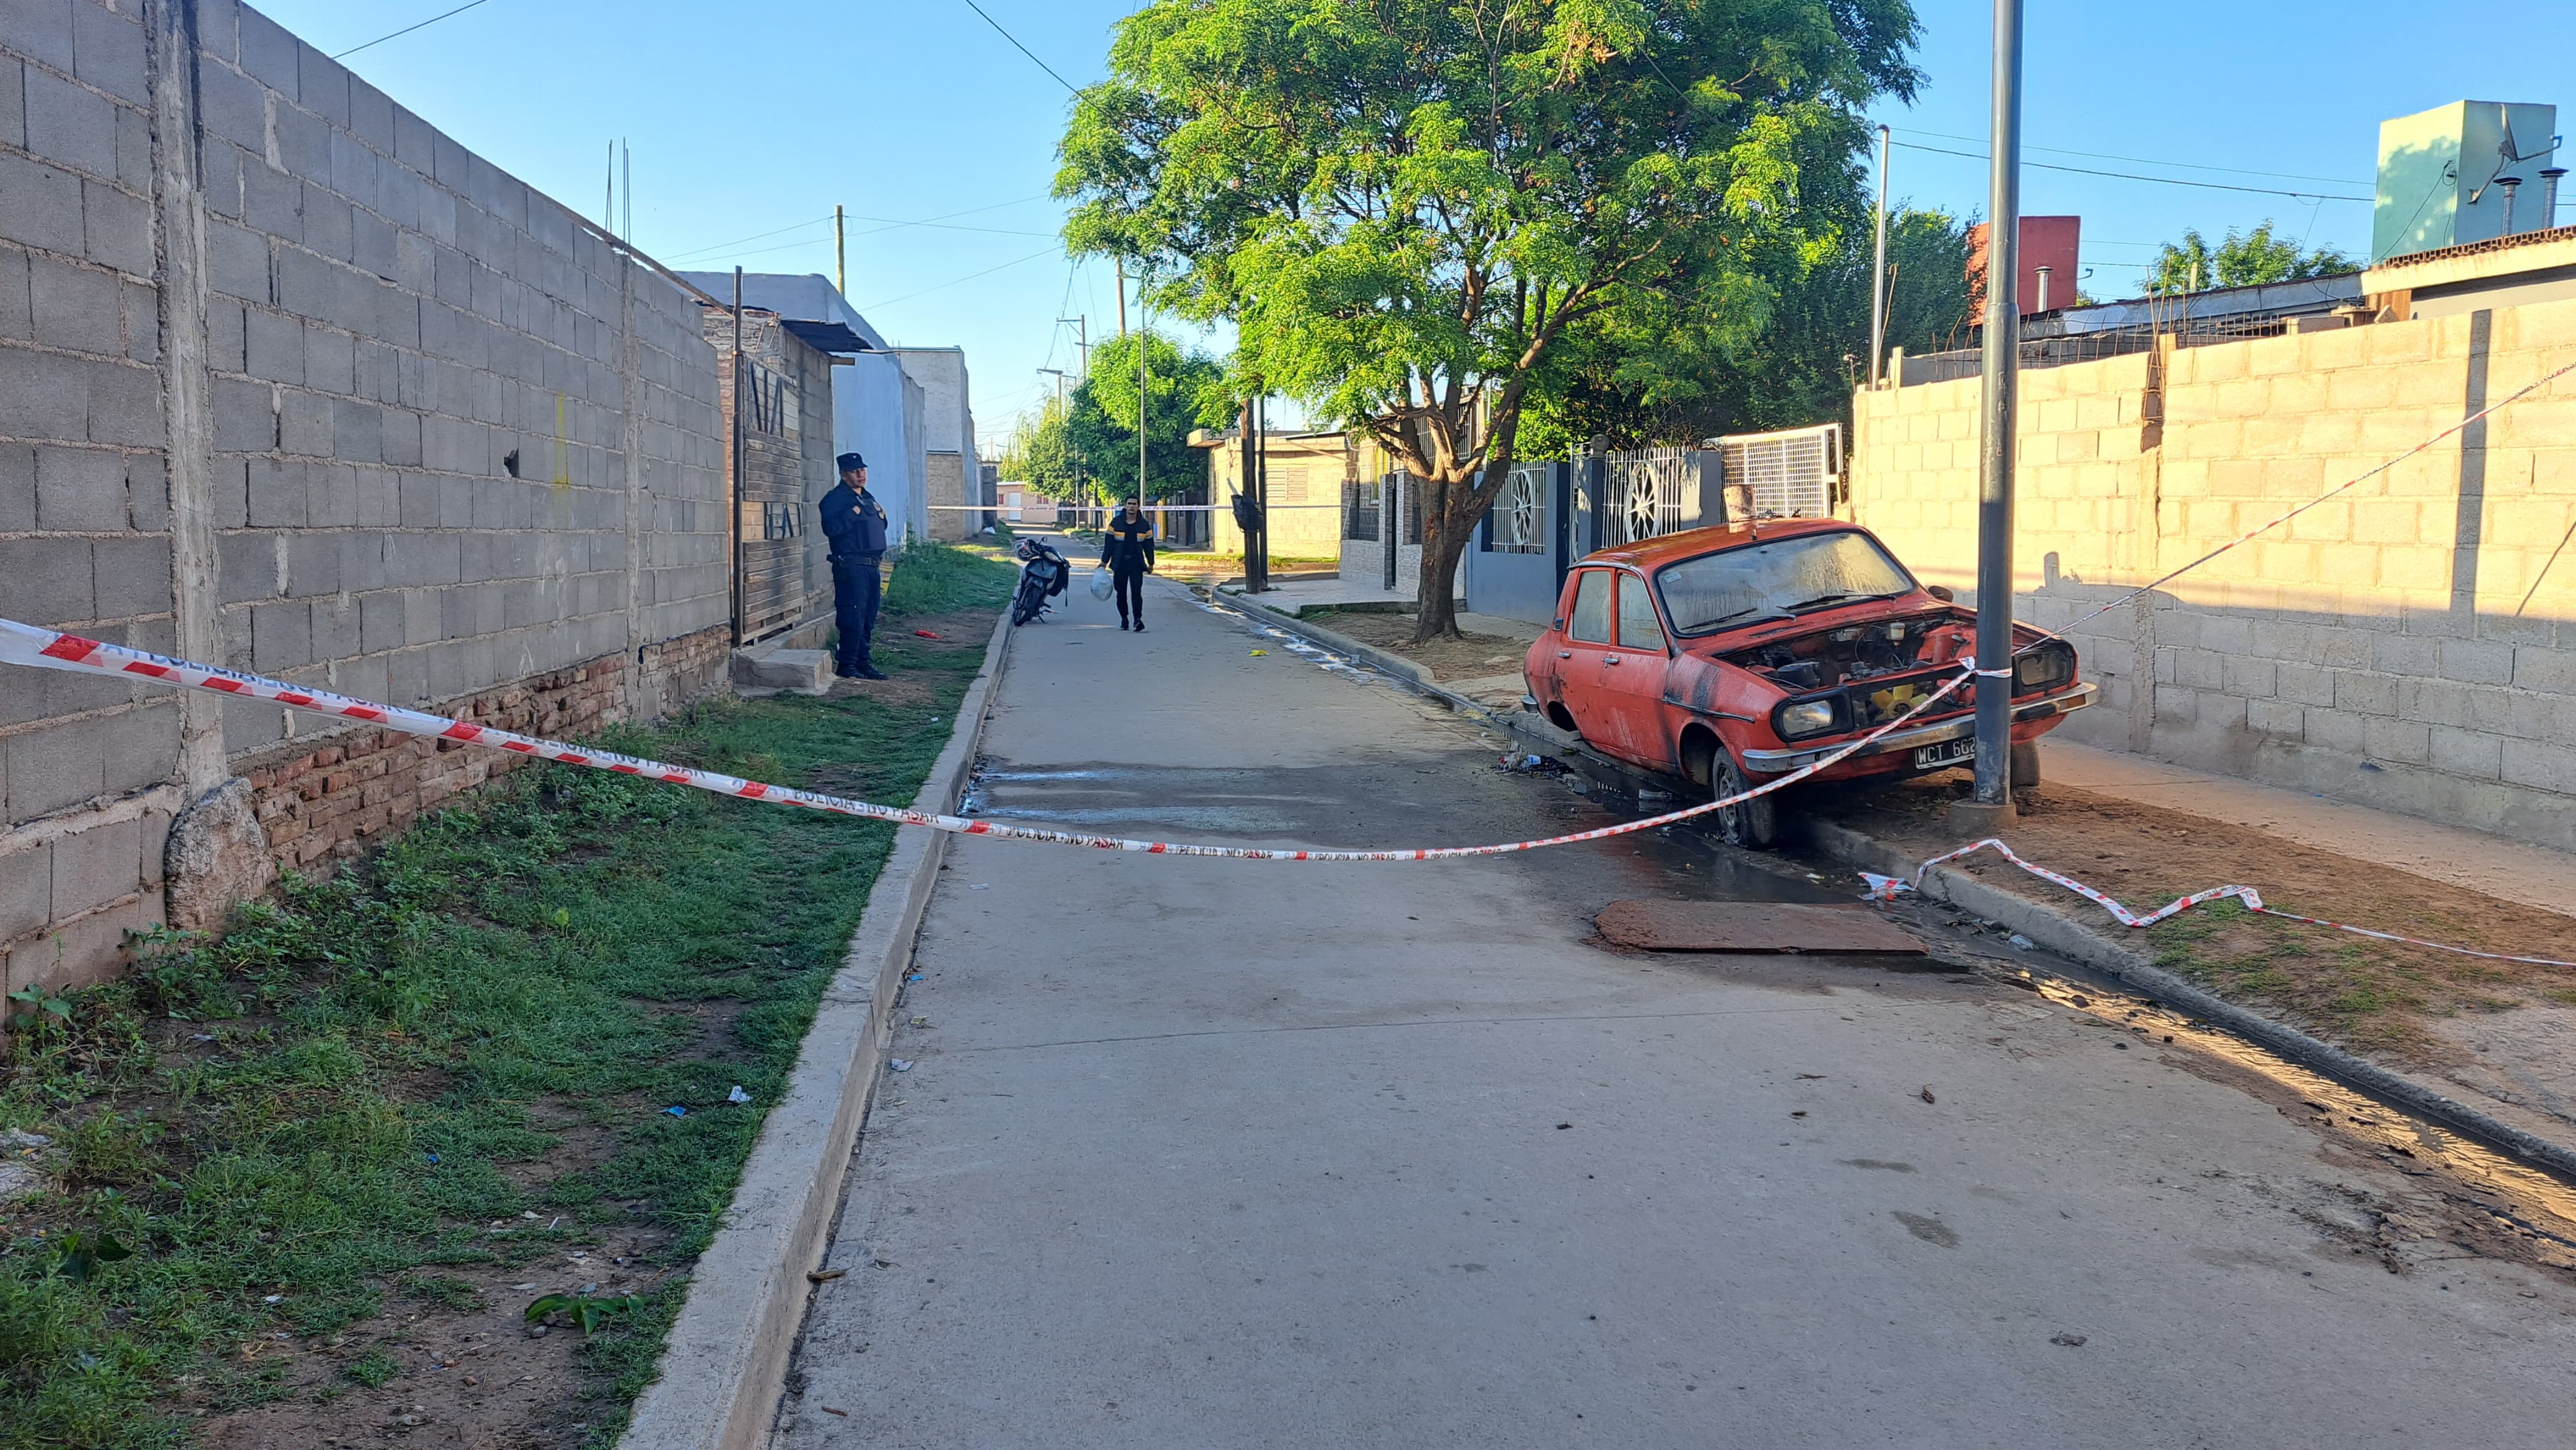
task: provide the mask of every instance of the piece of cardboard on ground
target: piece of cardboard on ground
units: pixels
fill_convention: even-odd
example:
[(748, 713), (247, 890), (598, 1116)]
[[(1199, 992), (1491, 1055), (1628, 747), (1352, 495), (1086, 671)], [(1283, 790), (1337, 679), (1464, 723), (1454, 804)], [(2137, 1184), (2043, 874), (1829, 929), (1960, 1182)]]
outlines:
[(1834, 955), (1926, 955), (1926, 946), (1865, 905), (1819, 905), (1726, 901), (1675, 901), (1632, 899), (1612, 902), (1595, 917), (1596, 928), (1611, 944), (1645, 950), (1756, 954), (1800, 953)]

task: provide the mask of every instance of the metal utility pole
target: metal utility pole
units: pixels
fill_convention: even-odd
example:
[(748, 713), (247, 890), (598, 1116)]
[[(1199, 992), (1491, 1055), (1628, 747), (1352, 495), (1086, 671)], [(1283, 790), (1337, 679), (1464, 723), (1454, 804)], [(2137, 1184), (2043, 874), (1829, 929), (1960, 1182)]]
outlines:
[(1140, 271), (1137, 296), (1138, 320), (1137, 334), (1139, 403), (1138, 418), (1138, 445), (1139, 473), (1137, 493), (1141, 511), (1147, 497), (1147, 425), (1149, 398), (1148, 337), (1146, 322), (1145, 279)]
[(1088, 382), (1088, 357), (1087, 314), (1071, 318), (1056, 318), (1059, 325), (1071, 323), (1077, 326), (1077, 347), (1080, 360), (1079, 377), (1084, 382)]
[(1267, 498), (1267, 394), (1256, 400), (1258, 442), (1250, 484), (1254, 508), (1255, 527), (1252, 538), (1247, 540), (1246, 578), (1248, 591), (1267, 592), (1268, 534)]
[(2022, 55), (2022, 0), (1994, 0), (1990, 187), (1983, 350), (1975, 705), (1974, 814), (1980, 826), (2000, 825), (2011, 818), (2010, 726), (2013, 673), (2013, 526), (2018, 320), (2018, 183)]
[(732, 626), (733, 643), (739, 645), (743, 639), (744, 602), (743, 591), (742, 485), (745, 441), (743, 413), (745, 370), (743, 351), (743, 269), (738, 265), (734, 270), (732, 317), (733, 345), (731, 363), (731, 428), (729, 468), (731, 566)]
[(615, 234), (618, 218), (616, 203), (617, 161), (617, 142), (612, 138), (607, 144), (607, 165), (602, 223), (603, 228)]
[(836, 257), (836, 289), (846, 298), (847, 291), (846, 270), (846, 240), (844, 207), (836, 203), (834, 220)]
[(1868, 374), (1870, 387), (1874, 390), (1879, 386), (1885, 347), (1887, 287), (1888, 171), (1891, 129), (1883, 124), (1878, 127), (1880, 143), (1878, 202), (1875, 229), (1870, 365)]
[(1116, 260), (1116, 284), (1118, 315), (1118, 336), (1123, 337), (1127, 335), (1126, 277), (1122, 258)]

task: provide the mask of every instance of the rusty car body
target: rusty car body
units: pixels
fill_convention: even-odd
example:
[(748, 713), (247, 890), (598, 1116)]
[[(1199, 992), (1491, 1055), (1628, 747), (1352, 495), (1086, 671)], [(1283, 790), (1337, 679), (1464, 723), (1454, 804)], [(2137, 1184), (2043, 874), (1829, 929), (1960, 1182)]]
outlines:
[[(1553, 624), (1526, 653), (1524, 704), (1602, 753), (1723, 796), (1797, 770), (1901, 715), (1954, 674), (1973, 651), (1975, 612), (1924, 586), (1866, 530), (1848, 521), (1804, 518), (1683, 531), (1588, 555), (1568, 571)], [(2095, 698), (2069, 642), (2017, 625), (2012, 727), (2017, 781), (2037, 776), (2030, 743)], [(1973, 755), (1973, 690), (1964, 687), (1892, 733), (1817, 773), (1816, 780), (1890, 780), (1970, 762)], [(1718, 813), (1721, 834), (1740, 845), (1768, 846), (1778, 832), (1778, 793)]]

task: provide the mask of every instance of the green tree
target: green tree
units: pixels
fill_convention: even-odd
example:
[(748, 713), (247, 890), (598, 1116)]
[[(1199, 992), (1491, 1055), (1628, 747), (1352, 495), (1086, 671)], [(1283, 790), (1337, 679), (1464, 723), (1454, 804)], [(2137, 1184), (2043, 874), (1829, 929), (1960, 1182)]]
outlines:
[(1169, 498), (1208, 482), (1205, 454), (1188, 446), (1188, 436), (1195, 428), (1219, 426), (1233, 419), (1235, 406), (1225, 384), (1225, 368), (1202, 352), (1183, 350), (1161, 334), (1134, 331), (1096, 346), (1091, 355), (1091, 376), (1071, 398), (1067, 436), (1099, 498), (1113, 501), (1138, 492), (1137, 406), (1137, 346), (1145, 339), (1148, 397), (1145, 498)]
[(2341, 274), (2359, 270), (2361, 263), (2336, 249), (2325, 245), (2303, 253), (2299, 243), (2274, 235), (2274, 221), (2267, 220), (2246, 234), (2231, 230), (2214, 250), (2199, 231), (2187, 228), (2180, 241), (2167, 243), (2149, 266), (2145, 290), (2148, 296), (2172, 296), (2193, 290), (2257, 285)]
[(1000, 462), (1002, 477), (1029, 482), (1052, 498), (1075, 499), (1087, 475), (1070, 434), (1071, 403), (1064, 398), (1049, 398), (1037, 408), (1019, 417), (1005, 442)]
[(1903, 0), (1156, 0), (1119, 22), (1107, 80), (1082, 92), (1061, 145), (1057, 193), (1077, 203), (1065, 233), (1074, 251), (1126, 257), (1167, 308), (1237, 327), (1233, 392), (1275, 391), (1372, 436), (1425, 485), (1419, 637), (1456, 633), (1451, 597), (1458, 558), (1515, 460), (1525, 413), (1562, 392), (1587, 362), (1652, 407), (1699, 390), (1692, 368), (1729, 345), (1747, 345), (1769, 320), (1782, 256), (1835, 247), (1860, 218), (1861, 108), (1881, 93), (1910, 98), (1919, 78), (1906, 59), (1917, 22)]
[[(1611, 448), (1690, 444), (1722, 434), (1799, 426), (1850, 417), (1852, 389), (1867, 376), (1874, 235), (1866, 226), (1845, 230), (1822, 256), (1793, 255), (1767, 280), (1777, 293), (1764, 326), (1750, 338), (1704, 359), (1696, 369), (1697, 390), (1666, 389), (1652, 402), (1644, 388), (1619, 381), (1620, 353), (1604, 350), (1583, 359), (1564, 391), (1535, 403), (1523, 428), (1524, 451), (1530, 456), (1562, 456), (1600, 436)], [(1896, 208), (1890, 213), (1887, 346), (1919, 353), (1937, 348), (1958, 336), (1968, 319), (1966, 223), (1943, 212)]]

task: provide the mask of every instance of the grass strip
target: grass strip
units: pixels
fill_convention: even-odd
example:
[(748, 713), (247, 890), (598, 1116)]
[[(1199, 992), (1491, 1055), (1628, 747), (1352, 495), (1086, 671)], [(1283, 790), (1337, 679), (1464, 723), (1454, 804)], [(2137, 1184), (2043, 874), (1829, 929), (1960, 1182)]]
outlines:
[[(45, 1193), (0, 1210), (0, 1447), (143, 1447), (185, 1443), (207, 1418), (374, 1389), (423, 1370), (397, 1309), (520, 1318), (497, 1284), (605, 1241), (644, 1246), (599, 1285), (573, 1402), (553, 1411), (597, 1446), (612, 1443), (652, 1369), (690, 1262), (707, 1243), (891, 846), (894, 828), (539, 764), (417, 824), (365, 865), (243, 905), (221, 939), (149, 938), (131, 976), (22, 1015), (0, 1081), (0, 1128), (44, 1135)], [(934, 646), (911, 631), (934, 617), (1000, 607), (1013, 571), (952, 548), (914, 548), (895, 571), (878, 656), (900, 687), (827, 699), (708, 700), (658, 728), (610, 732), (613, 749), (908, 804), (951, 734), (955, 706), (981, 664), (983, 630)]]

